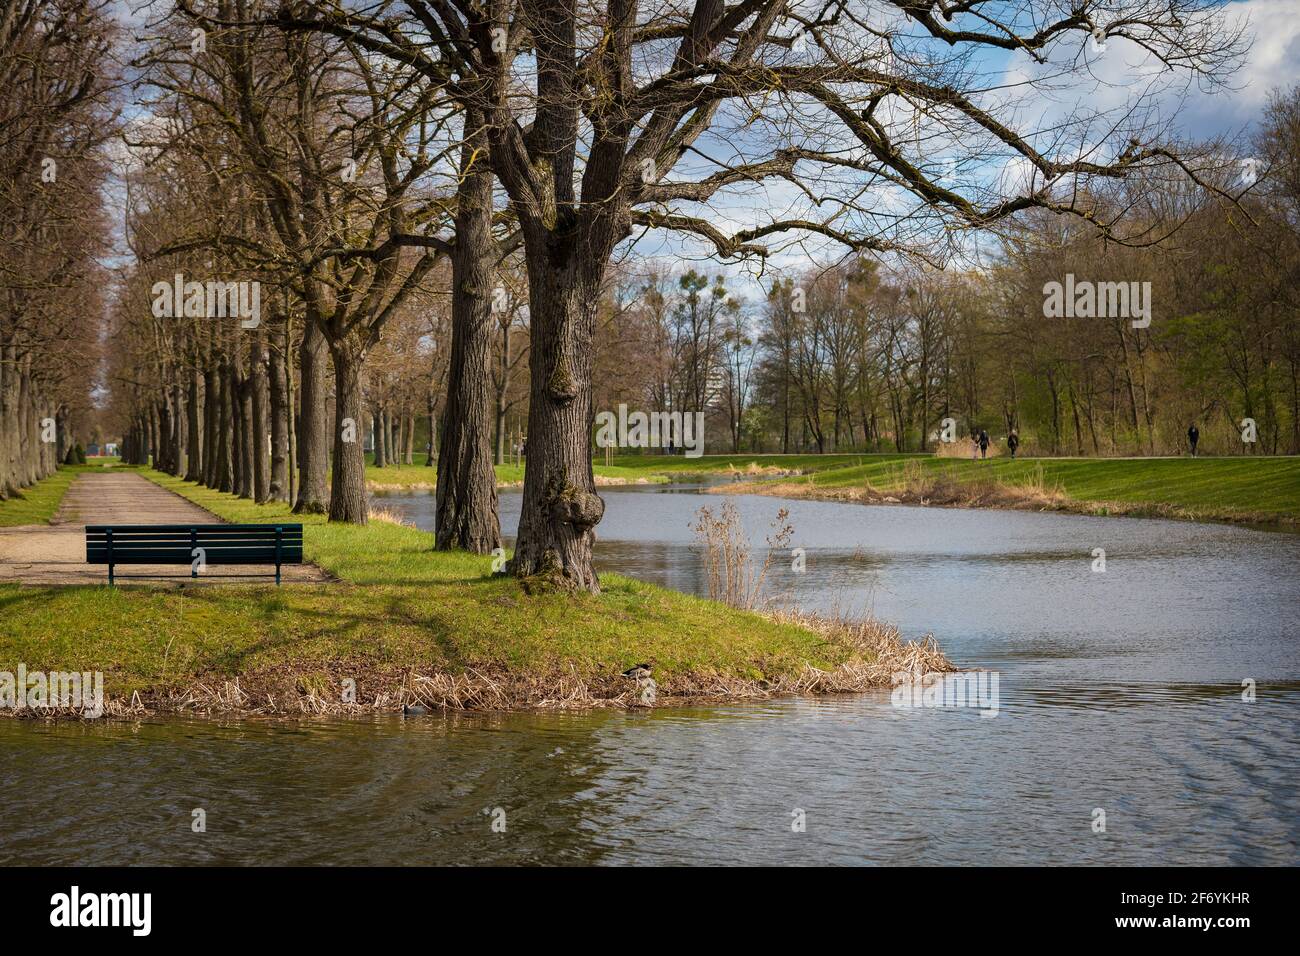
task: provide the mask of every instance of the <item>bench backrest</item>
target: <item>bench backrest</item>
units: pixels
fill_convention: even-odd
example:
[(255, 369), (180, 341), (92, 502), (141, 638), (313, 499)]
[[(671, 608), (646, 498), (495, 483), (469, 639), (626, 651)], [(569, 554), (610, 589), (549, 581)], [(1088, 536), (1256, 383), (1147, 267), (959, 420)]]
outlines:
[(194, 549), (202, 547), (204, 563), (212, 565), (279, 564), (302, 564), (303, 525), (299, 524), (196, 524), (192, 525), (115, 525), (86, 527), (86, 560), (88, 564), (110, 564), (110, 539), (112, 564), (190, 565), (195, 560)]

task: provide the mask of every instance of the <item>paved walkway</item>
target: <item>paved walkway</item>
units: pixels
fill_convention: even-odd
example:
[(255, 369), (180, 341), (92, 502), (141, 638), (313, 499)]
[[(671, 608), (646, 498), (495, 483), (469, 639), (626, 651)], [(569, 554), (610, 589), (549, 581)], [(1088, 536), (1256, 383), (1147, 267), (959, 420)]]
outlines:
[[(219, 524), (224, 523), (208, 511), (132, 472), (97, 474), (80, 474), (69, 488), (50, 524), (0, 528), (0, 583), (17, 581), (26, 584), (107, 584), (107, 566), (85, 564), (85, 526), (112, 524)], [(329, 579), (316, 565), (283, 565), (282, 575), (285, 582), (321, 582)], [(249, 573), (273, 573), (274, 567), (208, 567), (198, 581)], [(147, 574), (188, 575), (188, 569), (182, 566), (141, 566), (118, 566), (123, 575)], [(168, 585), (178, 586), (195, 583), (188, 577), (163, 581), (121, 581), (125, 584)], [(266, 583), (253, 579), (248, 583)]]

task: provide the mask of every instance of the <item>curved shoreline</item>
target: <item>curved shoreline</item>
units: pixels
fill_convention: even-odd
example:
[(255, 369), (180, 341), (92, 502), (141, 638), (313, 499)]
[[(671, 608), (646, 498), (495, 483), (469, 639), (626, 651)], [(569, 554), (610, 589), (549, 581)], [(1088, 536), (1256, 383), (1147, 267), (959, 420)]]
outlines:
[[(426, 713), (454, 711), (499, 712), (541, 712), (606, 709), (659, 709), (853, 693), (893, 687), (898, 673), (920, 676), (958, 671), (930, 635), (919, 641), (903, 641), (896, 627), (872, 620), (852, 622), (812, 615), (779, 613), (762, 616), (774, 621), (800, 626), (851, 652), (853, 656), (828, 670), (805, 663), (797, 672), (750, 678), (713, 671), (675, 671), (656, 679), (656, 692), (650, 702), (643, 699), (644, 684), (621, 673), (602, 672), (570, 661), (540, 671), (513, 669), (502, 663), (471, 665), (457, 671), (376, 665), (372, 662), (341, 659), (252, 670), (235, 675), (199, 674), (180, 684), (103, 696), (103, 716), (114, 718), (165, 716), (229, 717), (325, 717), (404, 713), (407, 707), (419, 707)], [(90, 719), (74, 708), (0, 708), (0, 716), (16, 719)]]
[(1262, 530), (1300, 532), (1300, 517), (1271, 512), (1245, 512), (1234, 509), (1203, 509), (1165, 503), (1075, 500), (1061, 493), (1005, 485), (947, 488), (928, 493), (900, 489), (888, 491), (867, 487), (826, 488), (804, 483), (770, 480), (738, 482), (707, 488), (710, 494), (748, 494), (797, 499), (884, 506), (896, 505), (984, 510), (1014, 510), (1065, 513), (1099, 517), (1132, 517), (1252, 526)]

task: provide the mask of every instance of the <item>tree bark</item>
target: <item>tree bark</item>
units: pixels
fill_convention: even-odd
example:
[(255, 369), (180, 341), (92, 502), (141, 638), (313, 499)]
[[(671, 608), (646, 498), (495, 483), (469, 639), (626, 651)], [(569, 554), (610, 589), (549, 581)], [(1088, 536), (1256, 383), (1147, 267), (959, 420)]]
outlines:
[(188, 385), (189, 397), (187, 405), (188, 424), (187, 439), (186, 471), (185, 476), (186, 481), (200, 482), (203, 476), (203, 445), (204, 437), (202, 427), (205, 399), (202, 389), (202, 373), (195, 363), (190, 372)]
[(252, 426), (251, 456), (253, 468), (253, 496), (256, 503), (263, 504), (270, 498), (270, 480), (268, 456), (268, 386), (265, 362), (265, 350), (262, 331), (258, 329), (250, 350), (250, 379)]
[(308, 319), (299, 352), (301, 373), (299, 379), (300, 407), (298, 439), (300, 456), (300, 483), (293, 513), (324, 514), (327, 510), (329, 490), (329, 442), (327, 398), (327, 347), (325, 338), (313, 320)]
[(485, 555), (501, 545), (496, 483), (491, 446), (491, 351), (494, 323), (491, 315), (493, 248), (491, 229), (493, 178), (481, 158), (475, 161), (475, 139), (469, 140), (462, 149), (462, 178), (458, 194), (455, 246), (452, 257), (452, 341), (446, 402), (437, 464), (435, 546), (438, 550), (460, 549)]
[[(331, 494), (329, 508), (329, 520), (364, 525), (369, 521), (365, 482), (364, 446), (359, 425), (363, 415), (362, 375), (366, 349), (348, 338), (336, 343), (330, 343), (334, 363), (337, 417), (338, 425), (335, 430)], [(349, 419), (355, 424), (351, 431), (344, 427)]]
[(272, 343), (269, 360), (269, 380), (271, 465), (268, 493), (272, 500), (289, 501), (289, 419), (292, 411), (289, 399), (286, 360), (287, 340)]
[(592, 413), (591, 362), (600, 273), (599, 267), (578, 268), (582, 258), (601, 265), (605, 260), (587, 250), (576, 249), (572, 238), (563, 231), (551, 232), (545, 245), (535, 239), (527, 249), (532, 327), (530, 401), (526, 453), (525, 482), (516, 550), (509, 570), (523, 578), (528, 590), (555, 588), (599, 593), (599, 582), (591, 561), (596, 527), (603, 516), (604, 503), (595, 490), (590, 451)]

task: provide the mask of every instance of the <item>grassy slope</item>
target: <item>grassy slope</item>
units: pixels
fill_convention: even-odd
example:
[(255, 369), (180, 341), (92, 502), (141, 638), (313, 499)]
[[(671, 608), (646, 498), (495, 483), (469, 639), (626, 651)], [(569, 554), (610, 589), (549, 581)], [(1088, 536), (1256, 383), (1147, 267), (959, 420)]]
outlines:
[[(959, 482), (997, 481), (1009, 484), (1035, 483), (1041, 467), (1044, 486), (1058, 488), (1076, 502), (1116, 503), (1175, 507), (1191, 515), (1256, 517), (1289, 520), (1300, 519), (1300, 458), (1229, 458), (1095, 459), (994, 459), (979, 462), (953, 458), (919, 460), (922, 467), (935, 476)], [(881, 491), (898, 490), (904, 481), (900, 459), (888, 456), (859, 466), (839, 467), (787, 482), (830, 491), (870, 486)]]
[[(540, 673), (571, 665), (583, 677), (613, 674), (651, 656), (657, 660), (656, 676), (720, 674), (751, 679), (795, 674), (807, 663), (824, 668), (842, 662), (847, 652), (810, 632), (611, 574), (602, 577), (603, 592), (599, 597), (526, 596), (514, 579), (490, 576), (490, 558), (431, 552), (432, 535), (411, 528), (377, 522), (361, 528), (305, 517), (307, 556), (341, 580), (329, 585), (226, 585), (163, 589), (146, 586), (57, 588), (0, 586), (0, 669), (13, 669), (20, 660), (33, 670), (103, 670), (110, 693), (189, 686), (196, 681), (286, 670), (356, 676), (362, 689), (368, 673), (500, 666)], [(261, 522), (291, 517), (282, 505), (260, 506), (148, 470), (144, 475), (230, 521)]]

